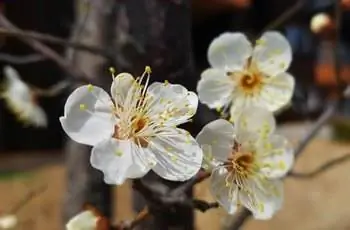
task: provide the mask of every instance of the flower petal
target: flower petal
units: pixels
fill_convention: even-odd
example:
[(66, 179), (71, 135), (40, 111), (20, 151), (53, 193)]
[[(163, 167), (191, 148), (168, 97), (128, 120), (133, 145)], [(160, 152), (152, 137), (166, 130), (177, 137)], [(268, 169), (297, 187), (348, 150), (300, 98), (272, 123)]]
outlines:
[(2, 214), (0, 217), (0, 229), (6, 230), (7, 229), (15, 229), (19, 222), (19, 221), (16, 215), (8, 215), (10, 214), (4, 215)]
[(87, 230), (92, 230), (96, 229), (98, 218), (92, 211), (84, 211), (71, 218), (66, 225), (66, 229), (69, 230), (78, 230), (82, 229)]
[(282, 177), (292, 168), (294, 161), (294, 149), (290, 146), (288, 142), (283, 136), (277, 135), (273, 135), (267, 140), (262, 142), (262, 144), (258, 150), (257, 156), (261, 158), (261, 163), (267, 167), (262, 168), (262, 172), (266, 177), (271, 178), (278, 178)]
[(184, 181), (189, 179), (195, 175), (199, 170), (201, 166), (203, 156), (202, 151), (193, 137), (186, 131), (182, 129), (169, 129), (162, 133), (160, 133), (150, 141), (149, 146), (150, 150), (154, 153), (158, 161), (157, 165), (153, 169), (157, 174), (165, 179), (175, 181)]
[(248, 104), (249, 106), (249, 103), (247, 103), (247, 99), (244, 97), (239, 96), (239, 93), (237, 92), (235, 92), (232, 97), (232, 104), (230, 108), (230, 121), (234, 123), (235, 123), (240, 116), (245, 107), (247, 107)]
[(222, 162), (226, 161), (230, 153), (231, 153), (234, 142), (235, 131), (231, 123), (223, 119), (217, 119), (205, 125), (196, 138), (197, 141), (200, 146), (205, 145), (210, 145), (213, 153), (213, 158)]
[(127, 73), (119, 73), (114, 79), (111, 86), (111, 94), (116, 103), (117, 104), (121, 105), (125, 100), (127, 96), (129, 90), (133, 84), (135, 80), (133, 76), (131, 74)]
[(259, 43), (255, 47), (253, 53), (253, 60), (256, 64), (259, 70), (268, 76), (272, 77), (278, 74), (286, 71), (289, 67), (291, 63), (292, 59), (292, 50), (290, 45), (288, 41), (281, 33), (275, 31), (273, 32), (268, 32), (264, 33), (257, 43)]
[(280, 210), (283, 200), (283, 182), (279, 180), (266, 181), (266, 182), (264, 187), (265, 191), (258, 188), (256, 184), (252, 183), (250, 184), (251, 188), (248, 188), (255, 193), (252, 196), (242, 192), (239, 194), (240, 200), (244, 206), (252, 212), (254, 218), (262, 220), (267, 220), (272, 218), (276, 211)]
[(208, 61), (212, 67), (217, 68), (223, 69), (226, 71), (237, 71), (242, 70), (246, 63), (248, 58), (252, 55), (252, 46), (244, 34), (240, 33), (233, 33), (227, 32), (222, 34), (213, 40), (209, 46), (208, 51)]
[(72, 94), (68, 97), (64, 109), (64, 116), (60, 118), (61, 125), (68, 136), (75, 141), (79, 143), (93, 146), (102, 140), (111, 137), (114, 131), (114, 127), (115, 121), (112, 112), (112, 108), (113, 104), (108, 94), (102, 89), (98, 87), (86, 86), (82, 86), (73, 91)]
[(262, 107), (266, 108), (271, 111), (276, 111), (287, 105), (291, 100), (294, 90), (295, 85), (295, 81), (293, 77), (288, 73), (281, 73), (273, 77), (269, 78), (265, 80), (265, 84), (262, 88), (261, 93), (259, 96), (258, 102)]
[(148, 109), (148, 116), (153, 120), (159, 120), (166, 125), (171, 126), (175, 126), (183, 123), (188, 121), (195, 113), (197, 109), (198, 105), (198, 99), (197, 95), (193, 92), (189, 91), (184, 87), (182, 85), (166, 83), (155, 82), (148, 87), (147, 92), (149, 98)]
[(236, 124), (238, 139), (241, 134), (251, 133), (255, 134), (259, 134), (260, 138), (267, 138), (270, 134), (274, 132), (276, 126), (276, 122), (274, 117), (272, 113), (269, 111), (263, 108), (254, 106), (250, 106), (252, 107), (244, 108), (241, 114), (237, 120)]
[(201, 78), (197, 85), (197, 90), (200, 102), (207, 105), (210, 108), (214, 108), (221, 107), (229, 103), (231, 99), (232, 92), (235, 86), (233, 81), (229, 78), (224, 70), (220, 69), (216, 69), (210, 68), (201, 73)]
[[(119, 185), (123, 183), (128, 178), (136, 178), (144, 176), (150, 169), (151, 165), (141, 159), (139, 155), (143, 153), (138, 146), (134, 143), (128, 140), (119, 140), (110, 138), (99, 143), (93, 148), (90, 160), (92, 166), (97, 169), (101, 170), (104, 174), (104, 179), (106, 183), (111, 184), (115, 184)], [(147, 160), (148, 159), (153, 156), (148, 156)]]
[[(228, 173), (226, 169), (221, 167), (214, 170), (211, 175), (210, 180), (210, 189), (213, 196), (217, 201), (229, 214), (233, 214), (237, 211), (238, 205), (238, 198), (237, 194), (238, 190), (234, 184), (230, 184), (228, 187), (226, 183), (226, 178), (228, 175)], [(230, 191), (234, 191), (231, 197), (230, 192)]]

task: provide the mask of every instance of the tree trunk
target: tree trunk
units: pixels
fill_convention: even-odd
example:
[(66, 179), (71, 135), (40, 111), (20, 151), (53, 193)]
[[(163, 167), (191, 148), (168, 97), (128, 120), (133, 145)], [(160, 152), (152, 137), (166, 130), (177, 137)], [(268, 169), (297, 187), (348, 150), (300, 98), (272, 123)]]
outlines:
[[(69, 140), (66, 147), (67, 190), (64, 202), (63, 212), (63, 220), (64, 224), (74, 215), (81, 211), (85, 203), (89, 203), (97, 208), (107, 217), (111, 217), (112, 212), (111, 189), (103, 180), (103, 174), (99, 171), (91, 167), (90, 162), (90, 147), (81, 145), (73, 141)], [(76, 0), (76, 24), (72, 36), (72, 40), (78, 41), (85, 44), (104, 47), (110, 47), (108, 33), (113, 29), (109, 28), (112, 15), (112, 10), (105, 9), (113, 9), (114, 0), (106, 0), (90, 1), (94, 3), (87, 5), (88, 1), (82, 0)], [(111, 76), (106, 76), (107, 60), (98, 56), (85, 52), (67, 50), (67, 58), (71, 60), (79, 69), (82, 69), (92, 82), (108, 90), (111, 80)]]
[[(191, 42), (191, 19), (190, 0), (129, 0), (118, 2), (116, 18), (115, 42), (117, 53), (116, 63), (119, 71), (126, 71), (139, 76), (143, 71), (146, 65), (151, 66), (152, 70), (151, 81), (162, 81), (167, 80), (171, 83), (176, 83), (181, 84), (194, 91), (197, 80), (194, 73)], [(174, 229), (179, 230), (190, 230), (194, 229), (194, 214), (192, 208), (181, 205), (174, 207), (159, 208), (144, 200), (138, 193), (134, 191), (134, 205), (135, 211), (139, 212), (146, 204), (154, 217), (150, 221), (142, 223), (138, 228), (143, 230), (147, 229), (158, 230)], [(168, 191), (177, 187), (180, 183), (171, 182), (163, 180), (151, 172), (146, 177), (141, 179), (145, 183), (158, 190)], [(190, 200), (192, 196), (192, 190), (186, 195)]]

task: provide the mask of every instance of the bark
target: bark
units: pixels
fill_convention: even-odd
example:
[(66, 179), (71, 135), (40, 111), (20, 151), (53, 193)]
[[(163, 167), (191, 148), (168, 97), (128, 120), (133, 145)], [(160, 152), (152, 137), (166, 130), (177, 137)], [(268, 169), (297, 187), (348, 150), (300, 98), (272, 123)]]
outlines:
[[(192, 57), (191, 36), (191, 19), (190, 0), (128, 0), (118, 2), (116, 18), (115, 39), (114, 43), (118, 54), (116, 60), (118, 72), (123, 71), (131, 72), (135, 75), (140, 75), (143, 71), (146, 65), (151, 66), (152, 70), (151, 81), (162, 81), (167, 80), (171, 83), (176, 83), (181, 84), (194, 91), (197, 80), (195, 77)], [(189, 230), (194, 229), (193, 209), (180, 203), (174, 205), (161, 207), (143, 199), (138, 193), (134, 191), (134, 205), (135, 211), (139, 211), (146, 205), (148, 206), (153, 218), (149, 221), (138, 226), (138, 229), (166, 230), (167, 229)], [(140, 181), (155, 192), (164, 195), (181, 184), (163, 180), (153, 173), (151, 173)], [(182, 195), (181, 199), (192, 199), (192, 191)]]
[[(111, 190), (109, 186), (104, 183), (103, 176), (101, 172), (91, 167), (90, 162), (90, 154), (91, 148), (78, 144), (74, 141), (68, 140), (66, 147), (67, 188), (67, 192), (64, 200), (63, 215), (63, 222), (64, 224), (74, 215), (82, 210), (84, 204), (88, 203), (93, 205), (102, 212), (105, 216), (110, 217), (112, 213)], [(76, 24), (72, 36), (72, 40), (78, 41), (82, 43), (104, 47), (109, 47), (109, 40), (110, 22), (112, 15), (112, 10), (105, 9), (112, 9), (114, 0), (107, 0), (91, 1), (95, 4), (83, 5), (86, 0), (77, 0)], [(92, 82), (96, 83), (108, 90), (111, 81), (111, 77), (107, 75), (107, 60), (98, 56), (86, 52), (82, 52), (67, 50), (67, 58), (74, 63), (74, 65), (83, 70)]]

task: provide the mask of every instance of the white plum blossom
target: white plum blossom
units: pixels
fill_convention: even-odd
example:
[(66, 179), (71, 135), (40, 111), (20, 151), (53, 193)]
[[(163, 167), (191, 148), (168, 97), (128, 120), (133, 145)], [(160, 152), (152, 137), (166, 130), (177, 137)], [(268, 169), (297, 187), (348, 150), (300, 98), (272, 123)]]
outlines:
[(198, 83), (197, 88), (199, 100), (210, 108), (215, 108), (222, 112), (228, 112), (229, 108), (232, 122), (239, 116), (240, 112), (243, 108), (256, 105), (263, 107), (273, 112), (277, 111), (287, 105), (291, 98), (293, 93), (295, 82), (293, 77), (286, 71), (290, 65), (292, 58), (292, 53), (290, 45), (284, 36), (278, 32), (267, 32), (263, 34), (261, 38), (257, 40), (254, 47), (244, 34), (238, 33), (225, 32), (213, 40), (208, 49), (208, 60), (211, 67), (202, 72), (200, 81)]
[(210, 180), (210, 188), (213, 195), (220, 205), (231, 214), (235, 213), (238, 207), (242, 205), (251, 211), (254, 217), (258, 219), (270, 219), (276, 211), (280, 209), (283, 199), (283, 184), (281, 179), (288, 171), (292, 167), (294, 160), (294, 152), (284, 137), (274, 134), (275, 124), (275, 120), (272, 113), (265, 109), (257, 107), (251, 107), (245, 109), (237, 119), (234, 127), (229, 121), (222, 119), (215, 120), (207, 124), (198, 135), (196, 139), (203, 149), (204, 153), (204, 166), (212, 172)]
[(5, 230), (13, 229), (17, 226), (18, 222), (18, 220), (16, 216), (14, 215), (2, 215), (4, 216), (0, 216), (0, 229)]
[(70, 219), (66, 225), (66, 230), (97, 230), (98, 221), (100, 217), (96, 215), (95, 214), (93, 211), (87, 210), (77, 214), (77, 215)]
[(40, 106), (37, 102), (35, 94), (26, 83), (21, 80), (19, 74), (15, 69), (10, 66), (5, 66), (3, 70), (5, 78), (5, 83), (3, 89), (1, 93), (1, 97), (5, 100), (10, 110), (15, 114), (18, 119), (26, 124), (35, 126), (36, 127), (47, 127), (47, 117), (45, 112)]
[(196, 94), (177, 84), (155, 82), (148, 86), (150, 74), (150, 69), (148, 66), (142, 76), (135, 79), (128, 73), (121, 73), (114, 77), (111, 89), (112, 98), (102, 89), (96, 86), (87, 85), (77, 88), (68, 98), (64, 108), (64, 116), (60, 118), (63, 129), (69, 137), (79, 143), (93, 146), (91, 157), (91, 165), (103, 172), (105, 182), (111, 184), (121, 184), (128, 178), (139, 178), (143, 176), (151, 169), (160, 176), (168, 180), (179, 181), (187, 180), (196, 174), (200, 168), (202, 160), (202, 150), (190, 133), (175, 126), (189, 121), (197, 109), (198, 99)]

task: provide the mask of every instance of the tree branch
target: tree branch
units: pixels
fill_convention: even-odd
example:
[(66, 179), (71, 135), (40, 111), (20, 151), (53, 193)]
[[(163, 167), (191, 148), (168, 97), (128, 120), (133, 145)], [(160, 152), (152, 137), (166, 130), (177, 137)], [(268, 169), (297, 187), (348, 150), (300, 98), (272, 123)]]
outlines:
[[(31, 46), (33, 49), (52, 60), (65, 71), (70, 75), (75, 76), (79, 79), (89, 79), (86, 75), (86, 74), (76, 69), (60, 55), (56, 52), (50, 48), (43, 44), (37, 41), (27, 37), (19, 37), (21, 40)], [(0, 13), (0, 26), (1, 26), (12, 32), (16, 33), (23, 33), (23, 31), (11, 23), (4, 15)]]
[(343, 0), (335, 0), (334, 14), (335, 18), (335, 37), (333, 53), (335, 76), (339, 92), (341, 92), (342, 88), (341, 83), (342, 83), (341, 74), (341, 66), (339, 52), (339, 47), (341, 35), (342, 17), (342, 10), (341, 1)]
[(88, 53), (97, 54), (103, 56), (107, 58), (112, 58), (113, 54), (107, 50), (97, 47), (83, 44), (71, 41), (61, 38), (56, 37), (48, 34), (39, 33), (34, 31), (14, 30), (6, 28), (0, 28), (0, 35), (10, 36), (28, 39), (32, 39), (49, 43), (54, 44), (60, 45), (65, 47), (69, 47), (80, 50), (90, 52)]
[(46, 60), (47, 58), (42, 55), (38, 54), (22, 55), (13, 55), (4, 53), (0, 53), (0, 61), (5, 62), (11, 64), (17, 64), (19, 65), (24, 64), (28, 64), (32, 63)]
[(228, 225), (224, 227), (224, 230), (239, 230), (244, 223), (251, 217), (251, 213), (248, 209), (244, 208), (242, 208), (240, 212), (239, 211), (236, 217), (237, 218), (233, 218)]
[(331, 101), (326, 109), (317, 120), (307, 133), (302, 139), (298, 145), (295, 150), (295, 157), (301, 156), (300, 155), (309, 143), (315, 136), (318, 132), (330, 119), (336, 112), (338, 107), (338, 101)]
[(211, 174), (208, 172), (207, 172), (200, 170), (196, 176), (192, 178), (188, 181), (178, 187), (171, 192), (172, 194), (172, 196), (177, 196), (191, 189), (197, 184), (203, 181), (209, 177), (210, 177)]
[(17, 213), (20, 210), (30, 201), (34, 198), (38, 196), (38, 195), (43, 193), (47, 189), (47, 185), (46, 185), (39, 187), (39, 188), (29, 192), (26, 196), (21, 199), (17, 204), (10, 209), (8, 213), (13, 214)]
[(320, 166), (320, 167), (315, 170), (311, 172), (305, 173), (296, 172), (292, 171), (288, 173), (288, 176), (297, 178), (302, 179), (308, 179), (319, 175), (320, 174), (325, 172), (326, 171), (331, 169), (336, 166), (349, 160), (350, 160), (350, 153), (348, 154), (347, 154), (338, 158), (330, 160), (330, 161)]
[(284, 12), (278, 17), (267, 25), (262, 31), (264, 32), (270, 30), (275, 29), (279, 27), (285, 23), (291, 18), (304, 6), (305, 2), (305, 0), (298, 0), (295, 4)]

